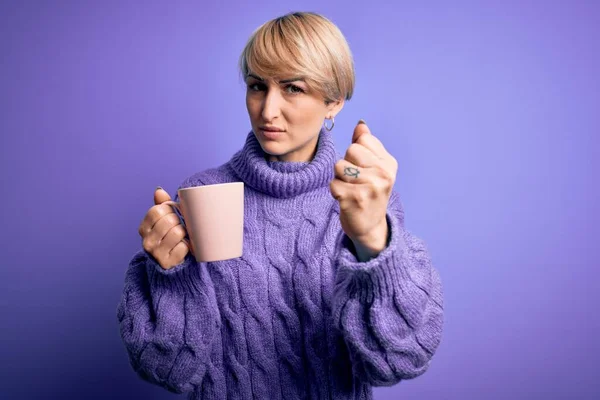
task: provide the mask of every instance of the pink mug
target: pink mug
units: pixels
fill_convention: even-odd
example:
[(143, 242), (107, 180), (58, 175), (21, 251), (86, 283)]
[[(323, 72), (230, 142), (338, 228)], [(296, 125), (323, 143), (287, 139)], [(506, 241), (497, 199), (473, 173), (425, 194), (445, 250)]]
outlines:
[(218, 261), (241, 257), (243, 248), (244, 206), (244, 186), (243, 182), (226, 183), (182, 188), (178, 190), (179, 203), (171, 200), (161, 203), (175, 207), (183, 217), (183, 223), (187, 231), (194, 256), (198, 262), (205, 262)]

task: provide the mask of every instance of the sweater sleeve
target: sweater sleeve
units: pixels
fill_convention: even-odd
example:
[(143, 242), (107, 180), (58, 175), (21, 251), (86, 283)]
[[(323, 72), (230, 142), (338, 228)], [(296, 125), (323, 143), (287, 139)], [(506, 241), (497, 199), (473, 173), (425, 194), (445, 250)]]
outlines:
[(404, 214), (398, 195), (394, 191), (388, 206), (387, 220), (390, 231), (389, 244), (378, 256), (366, 262), (359, 262), (353, 252), (354, 247), (350, 239), (343, 233), (341, 250), (337, 257), (337, 268), (333, 302), (333, 313), (335, 326), (342, 334), (348, 347), (355, 376), (375, 386), (391, 386), (402, 380), (414, 378), (424, 373), (441, 341), (443, 322), (443, 308), (442, 287), (439, 273), (434, 269), (423, 241), (412, 235), (404, 227)]
[(213, 338), (219, 334), (220, 318), (213, 284), (207, 271), (205, 263), (197, 263), (189, 253), (181, 264), (169, 270), (163, 270), (151, 255), (142, 250), (134, 255), (127, 269), (124, 288), (117, 312), (121, 338), (125, 346), (131, 366), (142, 379), (161, 386), (174, 393), (190, 392), (200, 385), (209, 365)]

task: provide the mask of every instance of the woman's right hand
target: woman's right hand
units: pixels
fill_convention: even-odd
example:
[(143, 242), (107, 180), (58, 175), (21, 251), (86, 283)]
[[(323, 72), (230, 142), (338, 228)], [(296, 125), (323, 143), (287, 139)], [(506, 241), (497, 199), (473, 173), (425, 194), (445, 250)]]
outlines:
[(189, 241), (186, 238), (187, 233), (178, 216), (173, 210), (171, 205), (161, 204), (171, 199), (168, 193), (161, 188), (157, 188), (154, 194), (154, 205), (148, 211), (140, 224), (138, 232), (142, 238), (143, 248), (155, 258), (163, 269), (168, 270), (183, 262), (190, 249)]

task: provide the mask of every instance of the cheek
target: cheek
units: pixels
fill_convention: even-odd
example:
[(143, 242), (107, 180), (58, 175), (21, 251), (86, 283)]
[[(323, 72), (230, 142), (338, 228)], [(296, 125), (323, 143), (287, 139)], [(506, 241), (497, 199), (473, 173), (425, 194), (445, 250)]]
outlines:
[(297, 121), (307, 125), (313, 126), (320, 125), (323, 121), (323, 117), (326, 113), (320, 105), (311, 101), (309, 102), (303, 102), (295, 108), (296, 112), (294, 113)]
[(246, 104), (247, 110), (251, 118), (255, 118), (260, 111), (260, 105), (256, 98), (254, 98), (250, 95), (246, 95)]

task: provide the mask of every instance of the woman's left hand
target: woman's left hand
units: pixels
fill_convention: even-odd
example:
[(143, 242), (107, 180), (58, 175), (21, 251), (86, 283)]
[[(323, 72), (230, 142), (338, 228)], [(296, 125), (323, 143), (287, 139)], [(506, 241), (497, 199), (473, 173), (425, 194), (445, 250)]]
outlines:
[(381, 141), (372, 135), (366, 124), (361, 119), (353, 132), (352, 143), (347, 150), (344, 157), (335, 164), (335, 177), (330, 183), (330, 190), (333, 197), (340, 203), (340, 219), (342, 228), (346, 234), (353, 242), (359, 251), (360, 246), (363, 251), (374, 257), (387, 246), (388, 229), (386, 217), (388, 203), (391, 195), (397, 172), (398, 164), (395, 158), (387, 152)]

